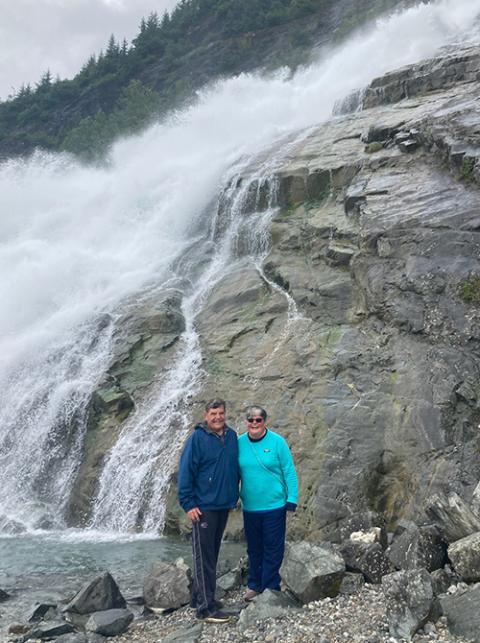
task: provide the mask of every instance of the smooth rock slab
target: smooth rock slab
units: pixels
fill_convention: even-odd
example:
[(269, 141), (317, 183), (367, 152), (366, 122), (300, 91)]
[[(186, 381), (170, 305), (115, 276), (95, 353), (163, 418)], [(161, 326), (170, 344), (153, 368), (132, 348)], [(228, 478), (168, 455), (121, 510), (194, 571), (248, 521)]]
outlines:
[(73, 612), (79, 614), (86, 614), (119, 608), (122, 609), (126, 607), (126, 602), (112, 576), (107, 571), (90, 582), (84, 585), (74, 598), (63, 608), (62, 612)]
[(470, 582), (480, 581), (480, 532), (461, 539), (449, 546), (448, 551), (448, 555), (455, 571), (463, 581)]
[(145, 604), (150, 607), (166, 609), (176, 609), (189, 603), (190, 599), (190, 592), (191, 576), (190, 571), (183, 561), (178, 560), (175, 564), (164, 562), (158, 562), (154, 564), (145, 579), (143, 589)]
[(449, 629), (453, 634), (467, 638), (480, 643), (480, 585), (479, 584), (460, 592), (450, 595), (445, 595), (440, 598), (440, 602), (443, 613), (447, 620)]
[(382, 578), (382, 586), (386, 600), (386, 606), (388, 625), (391, 636), (404, 639), (410, 641), (415, 632), (428, 622), (433, 607), (434, 597), (432, 583), (429, 573), (425, 570), (397, 571)]
[(93, 613), (85, 625), (85, 630), (104, 636), (115, 636), (125, 632), (133, 619), (133, 613), (126, 609), (114, 609)]
[(293, 610), (298, 610), (298, 604), (290, 597), (284, 593), (272, 590), (266, 590), (258, 596), (241, 612), (237, 626), (239, 629), (244, 630), (255, 625), (256, 621), (262, 621), (271, 618), (275, 618), (289, 613)]
[(316, 545), (303, 541), (293, 543), (286, 543), (284, 562), (280, 572), (283, 580), (294, 595), (303, 603), (321, 599), (328, 596), (333, 597), (338, 594), (341, 582), (345, 573), (345, 562), (336, 548), (327, 543)]

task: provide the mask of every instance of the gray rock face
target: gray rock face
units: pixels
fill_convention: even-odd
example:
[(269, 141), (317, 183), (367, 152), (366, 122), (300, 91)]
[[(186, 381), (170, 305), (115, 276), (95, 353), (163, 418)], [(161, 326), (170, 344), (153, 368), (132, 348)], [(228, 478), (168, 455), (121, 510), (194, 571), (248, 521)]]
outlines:
[(448, 555), (455, 571), (463, 581), (470, 582), (480, 581), (480, 531), (457, 541), (448, 547)]
[(145, 578), (143, 587), (145, 604), (150, 607), (163, 608), (169, 609), (173, 608), (177, 608), (188, 603), (190, 599), (190, 586), (191, 582), (190, 571), (183, 566), (164, 562), (158, 562), (153, 565), (151, 570)]
[(285, 558), (280, 572), (283, 580), (295, 596), (303, 603), (337, 595), (345, 572), (345, 563), (337, 549), (327, 543), (316, 545), (306, 542), (299, 542), (295, 543), (286, 543)]
[(350, 571), (358, 572), (362, 573), (367, 581), (371, 583), (380, 583), (384, 575), (391, 573), (394, 568), (386, 556), (380, 544), (375, 542), (371, 544), (359, 542), (348, 541), (342, 545), (340, 549), (346, 564), (346, 568)]
[(109, 610), (96, 612), (92, 614), (85, 625), (85, 629), (89, 632), (95, 633), (104, 636), (115, 636), (121, 634), (126, 630), (133, 619), (133, 613), (126, 609), (111, 609)]
[(387, 616), (390, 634), (394, 637), (410, 641), (415, 632), (428, 622), (433, 606), (434, 595), (430, 576), (426, 570), (412, 570), (395, 572), (386, 576), (382, 580), (382, 587), (386, 598)]
[(436, 495), (429, 499), (426, 506), (426, 511), (429, 516), (440, 528), (445, 535), (447, 541), (451, 543), (470, 535), (480, 531), (480, 519), (462, 499), (455, 493), (451, 493), (447, 498)]
[[(259, 272), (249, 256), (252, 224), (264, 214), (266, 186), (259, 198), (246, 204), (230, 268), (209, 292), (196, 319), (205, 376), (191, 408), (224, 391), (232, 424), (242, 426), (244, 406), (249, 401), (266, 399), (272, 427), (287, 438), (299, 470), (301, 494), (298, 510), (288, 521), (290, 536), (315, 541), (332, 536), (340, 543), (350, 536), (342, 526), (369, 511), (384, 515), (388, 525), (403, 517), (423, 522), (425, 501), (433, 494), (455, 491), (468, 500), (480, 478), (480, 460), (477, 446), (480, 399), (480, 310), (474, 276), (480, 274), (479, 242), (480, 210), (480, 135), (478, 63), (479, 48), (459, 51), (392, 73), (374, 82), (367, 93), (363, 111), (337, 118), (318, 127), (289, 148), (289, 155), (276, 167), (280, 208), (269, 225), (270, 247)], [(116, 440), (126, 416), (172, 358), (182, 327), (180, 302), (174, 298), (142, 303), (116, 330), (116, 354), (107, 377), (91, 401), (88, 444), (71, 503), (71, 522), (85, 520), (101, 467), (102, 458)], [(172, 488), (166, 519), (170, 529), (180, 531), (184, 526)], [(238, 186), (257, 178), (258, 163), (253, 161)], [(382, 143), (375, 153), (367, 154), (362, 136), (369, 141)], [(450, 541), (469, 535), (458, 531), (452, 519)], [(226, 226), (224, 220), (218, 222), (218, 240)]]
[(271, 618), (275, 618), (286, 614), (294, 610), (298, 609), (298, 604), (291, 598), (284, 593), (271, 590), (266, 590), (258, 596), (241, 612), (237, 626), (241, 630), (245, 630), (256, 622)]
[(394, 539), (387, 552), (387, 556), (395, 568), (408, 570), (418, 568), (424, 568), (430, 572), (442, 568), (446, 561), (446, 553), (447, 545), (438, 528), (434, 526), (426, 526), (418, 527), (412, 523), (398, 535), (395, 535)]
[(441, 608), (448, 621), (448, 627), (453, 634), (464, 637), (468, 639), (476, 642), (480, 641), (480, 584), (476, 585), (465, 590), (456, 593), (452, 595), (445, 595), (440, 598)]
[(473, 50), (462, 54), (454, 53), (439, 59), (430, 60), (415, 66), (395, 71), (373, 81), (365, 93), (363, 104), (364, 108), (369, 108), (377, 105), (397, 102), (405, 98), (440, 89), (444, 89), (461, 82), (472, 82), (478, 80), (478, 75), (480, 71), (480, 58), (477, 51)]
[(115, 581), (109, 573), (105, 573), (86, 584), (72, 600), (67, 604), (63, 610), (65, 612), (70, 612), (82, 615), (117, 608), (126, 608), (126, 603)]

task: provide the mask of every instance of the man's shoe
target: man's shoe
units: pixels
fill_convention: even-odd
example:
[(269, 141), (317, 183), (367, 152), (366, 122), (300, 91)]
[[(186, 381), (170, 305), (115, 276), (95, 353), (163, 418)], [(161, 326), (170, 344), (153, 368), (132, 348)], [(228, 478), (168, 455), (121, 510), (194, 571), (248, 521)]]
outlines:
[(258, 592), (255, 590), (249, 588), (244, 595), (243, 599), (247, 602), (251, 602), (254, 598), (260, 594), (260, 592)]
[(206, 615), (203, 619), (205, 622), (216, 623), (225, 623), (229, 621), (230, 620), (230, 616), (229, 615), (217, 610), (213, 612)]

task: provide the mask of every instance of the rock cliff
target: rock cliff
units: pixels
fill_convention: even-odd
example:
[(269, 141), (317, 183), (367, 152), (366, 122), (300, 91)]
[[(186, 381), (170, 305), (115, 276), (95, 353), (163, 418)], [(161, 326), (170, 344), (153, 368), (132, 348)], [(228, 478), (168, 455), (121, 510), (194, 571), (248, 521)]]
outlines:
[[(337, 540), (345, 523), (359, 525), (377, 511), (391, 524), (403, 517), (423, 521), (425, 499), (434, 492), (454, 491), (468, 500), (479, 478), (480, 372), (480, 133), (480, 49), (445, 51), (441, 57), (384, 76), (344, 105), (362, 104), (360, 112), (341, 114), (298, 139), (276, 176), (281, 206), (270, 226), (270, 249), (261, 267), (254, 267), (239, 247), (232, 268), (210, 293), (197, 319), (205, 373), (200, 392), (191, 406), (193, 416), (204, 399), (220, 394), (228, 400), (231, 422), (241, 428), (245, 405), (258, 401), (271, 413), (271, 427), (287, 437), (299, 469), (301, 489), (300, 507), (290, 524), (291, 536)], [(134, 312), (119, 338), (119, 353), (108, 380), (93, 401), (87, 452), (71, 505), (72, 522), (83, 522), (104, 454), (142, 389), (168, 359), (184, 326), (177, 299), (173, 296)], [(168, 502), (167, 528), (181, 530), (181, 518), (175, 505), (173, 485)]]

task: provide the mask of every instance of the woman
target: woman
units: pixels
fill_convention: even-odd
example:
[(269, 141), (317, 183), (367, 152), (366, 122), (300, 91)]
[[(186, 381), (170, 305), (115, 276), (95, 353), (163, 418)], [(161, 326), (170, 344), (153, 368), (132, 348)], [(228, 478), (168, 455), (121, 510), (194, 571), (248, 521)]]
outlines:
[(248, 409), (246, 417), (247, 432), (240, 436), (238, 443), (241, 484), (240, 495), (243, 507), (244, 525), (249, 563), (248, 589), (244, 597), (245, 601), (250, 601), (265, 589), (280, 590), (280, 576), (279, 571), (284, 555), (286, 523), (286, 511), (296, 511), (298, 492), (297, 474), (289, 448), (284, 438), (266, 427), (267, 412), (259, 406), (253, 406)]

